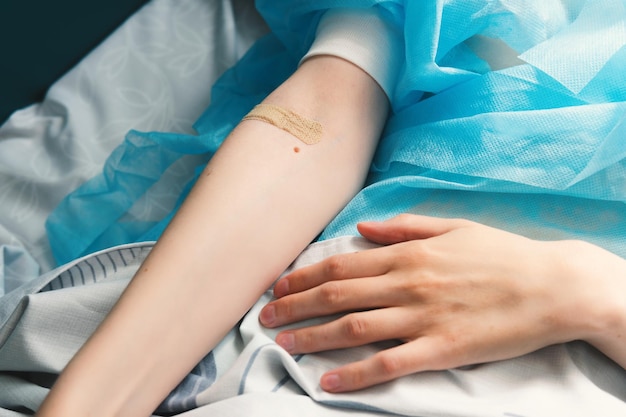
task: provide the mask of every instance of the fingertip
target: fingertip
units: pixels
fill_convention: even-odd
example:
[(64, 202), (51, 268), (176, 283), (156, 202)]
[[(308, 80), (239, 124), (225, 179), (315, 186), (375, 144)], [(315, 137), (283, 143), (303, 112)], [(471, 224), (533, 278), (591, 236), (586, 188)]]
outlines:
[(338, 373), (332, 372), (328, 372), (321, 377), (320, 381), (320, 385), (322, 389), (328, 392), (338, 392), (342, 389), (341, 379)]
[(276, 343), (289, 353), (295, 353), (295, 338), (294, 334), (288, 332), (284, 332), (277, 335), (276, 339)]
[(384, 222), (377, 221), (371, 220), (369, 221), (362, 221), (357, 223), (357, 228), (364, 227), (374, 227)]
[(385, 245), (399, 242), (405, 240), (403, 236), (399, 235), (394, 219), (394, 218), (384, 221), (372, 221), (362, 222), (357, 224), (357, 229), (362, 236), (373, 242)]
[(362, 229), (366, 230), (370, 228), (378, 222), (370, 221), (364, 221), (362, 222), (358, 222), (356, 225), (358, 231), (361, 232)]
[(365, 222), (361, 222), (357, 223), (357, 229), (361, 235), (362, 235), (366, 237), (374, 233), (376, 233), (384, 222), (374, 221), (363, 221)]
[(264, 307), (259, 314), (259, 320), (263, 326), (268, 327), (272, 327), (276, 320), (276, 316), (275, 307), (271, 304), (269, 304)]

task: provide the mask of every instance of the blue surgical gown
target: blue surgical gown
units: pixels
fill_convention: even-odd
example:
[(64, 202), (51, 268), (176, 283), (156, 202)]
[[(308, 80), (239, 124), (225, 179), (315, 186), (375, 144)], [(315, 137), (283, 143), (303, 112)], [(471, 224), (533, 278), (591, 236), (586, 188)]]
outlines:
[[(293, 73), (314, 39), (317, 24), (326, 10), (338, 7), (370, 7), (401, 29), (404, 55), (396, 86), (390, 98), (393, 109), (382, 136), (364, 188), (326, 228), (319, 239), (355, 234), (358, 220), (382, 220), (404, 211), (446, 217), (465, 217), (540, 239), (574, 238), (587, 240), (626, 257), (626, 81), (626, 0), (260, 0), (256, 3), (272, 32), (255, 43), (248, 53), (219, 79), (212, 90), (211, 104), (195, 124), (197, 136), (159, 132), (130, 132), (107, 161), (102, 173), (72, 192), (49, 217), (47, 227), (54, 254), (60, 264), (93, 251), (118, 244), (158, 238), (194, 181), (190, 181), (170, 215), (160, 221), (125, 216), (133, 205), (156, 182), (173, 162), (188, 154), (205, 155), (207, 161), (236, 124), (256, 104)], [(497, 42), (515, 53), (517, 64), (496, 69), (472, 46), (478, 42)]]

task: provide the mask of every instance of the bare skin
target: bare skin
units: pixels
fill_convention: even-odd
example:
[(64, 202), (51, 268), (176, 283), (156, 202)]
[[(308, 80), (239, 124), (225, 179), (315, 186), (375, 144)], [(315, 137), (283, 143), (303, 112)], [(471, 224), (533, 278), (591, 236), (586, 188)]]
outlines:
[(326, 324), (281, 332), (276, 341), (291, 353), (305, 353), (357, 346), (377, 341), (397, 339), (404, 342), (362, 361), (348, 364), (323, 375), (320, 382), (323, 389), (333, 392), (354, 391), (419, 371), (440, 370), (516, 357), (549, 345), (576, 340), (586, 340), (626, 368), (626, 351), (622, 348), (626, 334), (626, 260), (590, 244), (578, 241), (541, 242), (465, 220), (403, 215), (384, 222), (360, 223), (359, 230), (364, 237), (386, 246), (357, 253), (337, 255), (291, 273), (276, 284), (274, 292), (277, 299), (266, 306), (260, 314), (261, 323), (269, 327), (276, 327), (310, 318), (342, 313), (347, 314)]
[[(358, 67), (339, 58), (319, 55), (308, 60), (282, 85), (264, 101), (285, 108), (321, 123), (325, 129), (321, 143), (309, 146), (282, 130), (262, 121), (243, 121), (231, 134), (213, 158), (187, 199), (110, 314), (65, 369), (38, 412), (37, 417), (58, 416), (148, 416), (186, 374), (214, 347), (275, 279), (361, 187), (388, 111), (387, 98), (376, 82)], [(161, 336), (164, 328), (168, 329), (167, 338)]]

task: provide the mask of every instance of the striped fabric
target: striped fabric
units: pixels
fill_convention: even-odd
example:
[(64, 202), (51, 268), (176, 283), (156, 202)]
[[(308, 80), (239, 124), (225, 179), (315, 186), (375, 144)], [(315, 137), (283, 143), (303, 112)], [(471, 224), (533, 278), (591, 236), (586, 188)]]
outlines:
[[(343, 394), (329, 394), (320, 390), (318, 381), (324, 371), (368, 356), (388, 345), (379, 344), (309, 355), (291, 356), (273, 342), (277, 330), (267, 330), (258, 323), (259, 310), (272, 298), (269, 289), (239, 324), (204, 358), (158, 408), (157, 415), (261, 417), (292, 416), (353, 417), (394, 414), (407, 416), (520, 417), (561, 415), (585, 417), (599, 413), (607, 417), (626, 416), (626, 372), (583, 342), (553, 346), (520, 358), (468, 368), (418, 374), (360, 392)], [(152, 247), (151, 242), (117, 247), (94, 254), (57, 269), (4, 296), (0, 305), (0, 417), (30, 416), (44, 398), (55, 377), (105, 316)], [(301, 267), (335, 254), (371, 248), (372, 244), (358, 238), (346, 237), (314, 243), (298, 258), (291, 269)], [(168, 338), (168, 328), (162, 328), (161, 338)]]
[(119, 270), (130, 267), (135, 268), (138, 262), (143, 260), (151, 248), (151, 245), (143, 244), (117, 248), (110, 251), (106, 250), (101, 253), (86, 257), (77, 263), (66, 268), (60, 268), (61, 272), (51, 281), (42, 288), (41, 291), (47, 291), (56, 290), (69, 287), (73, 287), (94, 284), (113, 276), (117, 276)]

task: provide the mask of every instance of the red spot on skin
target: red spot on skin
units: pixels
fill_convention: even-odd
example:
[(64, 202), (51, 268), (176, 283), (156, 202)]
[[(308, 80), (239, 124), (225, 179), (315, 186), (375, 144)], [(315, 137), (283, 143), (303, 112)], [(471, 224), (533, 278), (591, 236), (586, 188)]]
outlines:
[(293, 149), (295, 153), (299, 153), (300, 152), (300, 148), (298, 147), (294, 147), (294, 149)]

